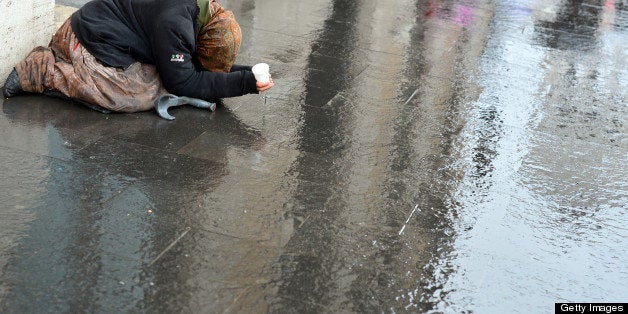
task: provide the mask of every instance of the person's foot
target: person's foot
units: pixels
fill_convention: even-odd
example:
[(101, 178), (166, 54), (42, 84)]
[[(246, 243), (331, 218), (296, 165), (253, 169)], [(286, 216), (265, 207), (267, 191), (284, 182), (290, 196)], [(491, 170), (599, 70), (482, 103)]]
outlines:
[(5, 98), (6, 97), (12, 97), (23, 92), (18, 75), (15, 68), (14, 68), (7, 78), (4, 84), (3, 90)]

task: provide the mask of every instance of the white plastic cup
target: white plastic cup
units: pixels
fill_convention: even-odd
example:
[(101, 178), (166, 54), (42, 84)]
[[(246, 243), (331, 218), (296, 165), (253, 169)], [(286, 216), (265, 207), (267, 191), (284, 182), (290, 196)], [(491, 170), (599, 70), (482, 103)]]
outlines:
[(252, 71), (254, 75), (256, 80), (261, 83), (267, 83), (270, 81), (269, 66), (268, 64), (264, 63), (257, 63), (259, 64), (255, 64), (252, 68)]

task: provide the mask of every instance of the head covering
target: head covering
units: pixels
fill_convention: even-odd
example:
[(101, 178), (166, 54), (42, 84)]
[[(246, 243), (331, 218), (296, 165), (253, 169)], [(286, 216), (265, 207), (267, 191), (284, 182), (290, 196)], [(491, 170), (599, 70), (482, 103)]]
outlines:
[(210, 9), (210, 2), (213, 2), (213, 0), (197, 0), (197, 5), (199, 9), (199, 14), (197, 18), (197, 21), (199, 29), (206, 24), (211, 18), (212, 13)]
[(231, 11), (225, 10), (216, 2), (212, 0), (197, 0), (199, 4), (202, 1), (208, 1), (209, 14), (206, 14), (209, 18), (206, 23), (202, 26), (197, 37), (197, 57), (205, 69), (214, 72), (229, 72), (235, 61), (240, 45), (242, 36), (240, 27)]

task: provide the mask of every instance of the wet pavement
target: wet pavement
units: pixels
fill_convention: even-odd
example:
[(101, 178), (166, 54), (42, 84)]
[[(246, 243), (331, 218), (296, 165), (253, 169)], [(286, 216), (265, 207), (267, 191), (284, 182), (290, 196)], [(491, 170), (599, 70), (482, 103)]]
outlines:
[(628, 193), (626, 124), (628, 11), (627, 1), (438, 0), (360, 1), (331, 0), (247, 0), (220, 2), (234, 12), (244, 32), (239, 64), (269, 63), (276, 87), (263, 94), (227, 99), (215, 113), (188, 106), (171, 109), (175, 121), (161, 120), (154, 112), (103, 115), (74, 103), (33, 95), (1, 100), (0, 313), (68, 312), (295, 313), (552, 312), (555, 302), (626, 302), (628, 294)]

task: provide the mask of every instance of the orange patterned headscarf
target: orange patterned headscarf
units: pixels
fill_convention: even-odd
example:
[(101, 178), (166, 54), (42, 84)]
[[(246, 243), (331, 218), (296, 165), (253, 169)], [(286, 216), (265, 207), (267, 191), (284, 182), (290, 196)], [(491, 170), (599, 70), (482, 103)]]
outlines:
[(201, 28), (197, 37), (197, 52), (198, 58), (203, 67), (209, 71), (216, 72), (229, 72), (235, 61), (240, 46), (242, 34), (240, 27), (231, 11), (225, 10), (216, 2), (212, 1), (210, 4), (209, 17), (209, 21)]

